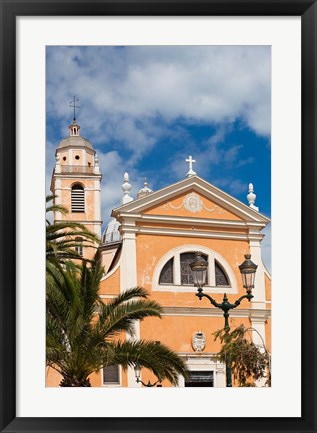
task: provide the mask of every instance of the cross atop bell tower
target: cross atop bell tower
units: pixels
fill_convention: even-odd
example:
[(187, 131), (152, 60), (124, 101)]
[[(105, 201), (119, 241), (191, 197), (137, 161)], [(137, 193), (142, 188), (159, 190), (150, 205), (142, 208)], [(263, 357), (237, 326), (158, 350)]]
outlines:
[(74, 112), (73, 116), (73, 120), (76, 121), (76, 108), (80, 108), (80, 106), (75, 104), (80, 101), (79, 100), (74, 94), (72, 102), (71, 100), (69, 104), (69, 105), (72, 109), (73, 107)]
[(80, 100), (74, 95), (73, 99), (69, 104), (70, 107), (73, 108), (74, 113), (73, 114), (73, 121), (71, 125), (69, 125), (70, 135), (71, 136), (79, 136), (80, 134), (79, 135), (80, 126), (77, 124), (76, 119), (76, 108), (79, 108), (80, 106), (75, 104)]

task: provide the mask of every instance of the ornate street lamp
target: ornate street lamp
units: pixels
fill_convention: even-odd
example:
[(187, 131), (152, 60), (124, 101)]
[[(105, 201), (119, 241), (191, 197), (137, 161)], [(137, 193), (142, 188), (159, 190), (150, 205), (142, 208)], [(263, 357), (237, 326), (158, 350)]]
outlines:
[[(243, 282), (243, 286), (246, 290), (246, 294), (240, 297), (232, 304), (228, 300), (226, 293), (224, 295), (222, 303), (216, 302), (212, 297), (207, 294), (203, 293), (203, 286), (205, 285), (205, 281), (208, 264), (203, 258), (201, 252), (196, 252), (194, 259), (190, 265), (193, 275), (194, 284), (198, 290), (197, 296), (198, 296), (200, 300), (205, 297), (216, 307), (222, 310), (224, 314), (225, 322), (224, 328), (227, 332), (230, 330), (229, 323), (229, 311), (239, 306), (242, 300), (246, 298), (250, 302), (253, 297), (252, 292), (254, 285), (255, 276), (257, 265), (252, 262), (250, 253), (245, 255), (245, 260), (239, 267)], [(231, 370), (228, 359), (226, 362), (226, 387), (232, 387)]]
[(245, 258), (246, 260), (240, 265), (239, 266), (240, 272), (242, 276), (243, 283), (243, 287), (247, 289), (247, 293), (251, 293), (252, 289), (253, 288), (254, 288), (255, 275), (257, 267), (257, 265), (253, 263), (250, 259), (251, 259), (251, 255), (246, 253)]
[(154, 387), (156, 384), (158, 388), (163, 386), (159, 384), (162, 382), (159, 380), (158, 380), (153, 384), (150, 383), (150, 379), (147, 384), (143, 382), (140, 378), (141, 374), (141, 368), (139, 364), (136, 364), (134, 368), (134, 369), (136, 380), (137, 383), (141, 383), (143, 386), (148, 387)]

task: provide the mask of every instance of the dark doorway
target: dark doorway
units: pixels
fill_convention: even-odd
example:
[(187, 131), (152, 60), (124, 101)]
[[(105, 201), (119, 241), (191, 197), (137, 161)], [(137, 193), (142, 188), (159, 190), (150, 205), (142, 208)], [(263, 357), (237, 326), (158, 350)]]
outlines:
[(191, 371), (189, 372), (189, 376), (186, 380), (185, 383), (185, 387), (213, 387), (214, 385), (214, 380), (213, 371)]

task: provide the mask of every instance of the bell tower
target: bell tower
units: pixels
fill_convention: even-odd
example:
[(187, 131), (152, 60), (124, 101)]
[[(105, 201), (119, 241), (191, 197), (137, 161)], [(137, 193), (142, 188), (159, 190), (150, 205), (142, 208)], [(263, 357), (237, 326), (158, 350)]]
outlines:
[[(55, 156), (56, 162), (52, 177), (51, 188), (52, 193), (56, 196), (55, 203), (63, 206), (69, 210), (66, 216), (59, 212), (55, 213), (54, 218), (55, 222), (62, 221), (71, 221), (78, 222), (85, 225), (89, 230), (101, 237), (101, 207), (100, 203), (101, 183), (102, 176), (100, 172), (98, 158), (96, 153), (91, 143), (86, 139), (80, 135), (80, 126), (76, 120), (74, 107), (74, 116), (73, 121), (69, 127), (69, 136), (61, 140), (56, 150)], [(93, 249), (87, 247), (87, 251), (78, 250), (79, 252), (89, 259), (93, 253)]]

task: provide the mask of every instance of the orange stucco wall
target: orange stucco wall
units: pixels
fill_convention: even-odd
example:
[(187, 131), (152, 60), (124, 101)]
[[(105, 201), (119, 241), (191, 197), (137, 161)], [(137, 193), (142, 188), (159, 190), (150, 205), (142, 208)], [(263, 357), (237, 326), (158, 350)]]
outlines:
[[(216, 251), (230, 264), (234, 272), (239, 288), (239, 292), (243, 291), (240, 272), (238, 267), (244, 259), (244, 254), (249, 252), (248, 241), (243, 241), (197, 238), (187, 238), (181, 237), (145, 235), (139, 234), (136, 239), (137, 257), (137, 282), (151, 292), (152, 290), (153, 273), (161, 257), (174, 248), (185, 245), (195, 245), (192, 250), (196, 250), (196, 246), (200, 245)], [(165, 305), (176, 305), (175, 293), (161, 292), (156, 291), (151, 294)], [(182, 305), (192, 305), (193, 301), (189, 298), (188, 293), (177, 293), (178, 297), (177, 301), (182, 300)]]
[[(163, 314), (162, 318), (148, 318), (140, 323), (142, 338), (161, 342), (176, 351), (182, 353), (186, 352), (194, 354), (195, 352), (192, 346), (192, 337), (196, 332), (200, 331), (204, 332), (206, 339), (206, 344), (204, 352), (215, 353), (219, 351), (220, 347), (219, 340), (215, 341), (212, 334), (218, 330), (223, 329), (224, 325), (224, 319), (222, 316), (216, 317), (182, 316), (168, 316)], [(243, 324), (247, 327), (251, 325), (248, 318), (230, 318), (229, 323), (232, 328)], [(216, 308), (209, 304), (208, 306), (206, 299), (204, 307)]]
[(110, 294), (116, 295), (120, 293), (120, 267), (118, 267), (114, 273), (109, 277), (102, 280), (100, 286), (100, 294), (103, 295), (112, 295)]

